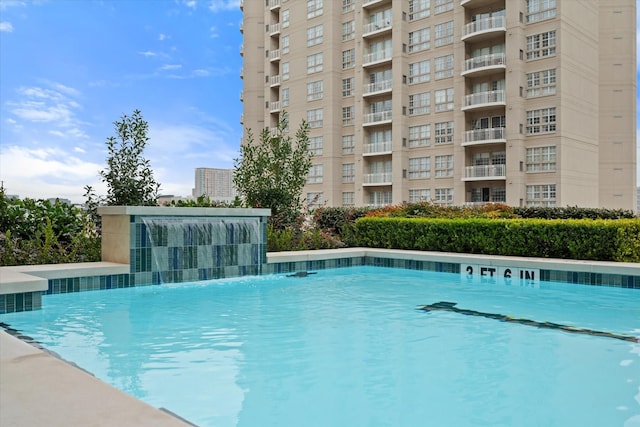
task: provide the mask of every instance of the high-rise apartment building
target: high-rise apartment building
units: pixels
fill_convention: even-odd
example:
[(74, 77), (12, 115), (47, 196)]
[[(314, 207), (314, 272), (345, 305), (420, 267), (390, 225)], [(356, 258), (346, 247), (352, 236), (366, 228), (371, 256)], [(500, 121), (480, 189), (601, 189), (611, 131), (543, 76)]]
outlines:
[(306, 188), (307, 200), (334, 206), (381, 205), (423, 200), (455, 205), (499, 202), (514, 206), (578, 206), (636, 209), (636, 150), (635, 127), (636, 105), (635, 0), (254, 0), (241, 2), (243, 13), (243, 126), (256, 130), (275, 127), (280, 113), (287, 112), (293, 133), (302, 119), (308, 121), (313, 162)]
[(207, 196), (214, 201), (218, 201), (231, 202), (236, 198), (237, 192), (233, 184), (233, 169), (205, 168), (195, 168), (195, 186), (192, 192), (193, 197)]

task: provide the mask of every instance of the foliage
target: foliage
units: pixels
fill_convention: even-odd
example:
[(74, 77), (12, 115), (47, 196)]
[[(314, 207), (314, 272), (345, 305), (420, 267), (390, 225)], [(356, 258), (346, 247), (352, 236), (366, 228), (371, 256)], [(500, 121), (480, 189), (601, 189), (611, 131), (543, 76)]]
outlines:
[(131, 116), (123, 115), (120, 121), (113, 122), (118, 136), (116, 137), (109, 137), (106, 143), (109, 155), (107, 159), (107, 168), (99, 172), (103, 181), (107, 184), (108, 190), (106, 201), (108, 205), (144, 206), (155, 206), (160, 184), (155, 181), (149, 161), (142, 156), (149, 139), (148, 134), (148, 123), (143, 119), (140, 110), (135, 110)]
[(413, 202), (399, 205), (386, 206), (382, 208), (369, 212), (366, 216), (381, 217), (417, 217), (440, 218), (513, 218), (515, 215), (512, 208), (504, 204), (492, 203), (486, 204), (479, 206), (447, 206), (426, 202)]
[(286, 132), (288, 125), (286, 115), (282, 114), (277, 127), (273, 133), (268, 129), (264, 129), (261, 134), (259, 143), (255, 143), (251, 130), (247, 130), (248, 135), (247, 140), (240, 148), (240, 157), (234, 160), (235, 169), (233, 181), (248, 206), (260, 208), (269, 208), (273, 211), (269, 220), (276, 230), (282, 230), (291, 226), (299, 226), (299, 220), (302, 209), (302, 203), (301, 196), (311, 164), (311, 154), (309, 150), (308, 124), (303, 121), (296, 133), (295, 142)]
[(267, 224), (267, 252), (294, 251), (324, 249), (333, 249), (345, 246), (340, 241), (333, 237), (327, 232), (317, 229), (304, 230), (289, 228), (279, 230), (274, 228), (273, 224)]
[(358, 240), (360, 246), (479, 254), (612, 261), (640, 262), (640, 219), (603, 220), (574, 219), (568, 220), (467, 218), (446, 219), (438, 218), (398, 218), (394, 217), (380, 218), (367, 217), (356, 220)]
[(237, 208), (241, 206), (241, 202), (239, 198), (237, 198), (231, 203), (215, 201), (211, 200), (208, 196), (204, 195), (200, 195), (196, 200), (172, 200), (164, 204), (164, 206), (177, 207), (207, 207), (230, 208)]
[(6, 197), (4, 190), (0, 189), (0, 265), (18, 265), (94, 261), (100, 261), (100, 239), (90, 215), (78, 208), (68, 205), (57, 200), (53, 203), (47, 200), (15, 199)]
[(513, 209), (515, 214), (522, 218), (566, 219), (621, 219), (625, 218), (630, 219), (636, 217), (635, 213), (630, 210), (616, 209), (572, 207), (526, 207)]

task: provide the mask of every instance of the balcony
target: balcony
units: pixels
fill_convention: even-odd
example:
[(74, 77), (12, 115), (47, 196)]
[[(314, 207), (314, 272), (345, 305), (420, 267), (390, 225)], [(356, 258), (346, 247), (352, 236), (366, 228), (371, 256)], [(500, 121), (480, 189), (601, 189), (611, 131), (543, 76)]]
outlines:
[(463, 103), (462, 110), (464, 111), (480, 109), (506, 105), (505, 100), (505, 90), (496, 90), (494, 91), (481, 92), (467, 95), (463, 98)]
[(271, 50), (269, 53), (269, 58), (271, 62), (279, 61), (281, 56), (280, 49), (274, 49), (276, 50)]
[(244, 32), (244, 28), (242, 27), (244, 27), (244, 23), (241, 23), (239, 29), (241, 34), (242, 33)]
[(392, 185), (392, 172), (385, 172), (383, 173), (371, 173), (363, 175), (363, 186), (383, 186)]
[(362, 7), (365, 9), (381, 5), (388, 2), (391, 2), (391, 0), (364, 0)]
[(378, 94), (387, 93), (391, 91), (392, 87), (392, 83), (393, 83), (391, 79), (385, 80), (368, 84), (364, 86), (363, 91), (363, 96), (370, 96)]
[(472, 166), (468, 166), (464, 168), (464, 174), (462, 180), (465, 181), (472, 181), (495, 180), (506, 180), (506, 165), (502, 164), (498, 164), (496, 165), (488, 165)]
[(244, 9), (244, 0), (240, 0), (240, 10), (243, 11)]
[(243, 92), (242, 90), (240, 93), (240, 100), (242, 103), (244, 99)]
[(364, 55), (363, 62), (363, 67), (375, 65), (382, 63), (386, 61), (390, 61), (392, 58), (392, 53), (391, 49), (386, 49), (388, 50), (383, 50), (366, 54)]
[(244, 114), (241, 114), (240, 119), (240, 124), (244, 124)]
[(268, 4), (271, 11), (276, 11), (280, 8), (281, 2), (281, 0), (269, 0)]
[(363, 25), (363, 37), (367, 37), (373, 35), (389, 31), (392, 27), (391, 21), (378, 21), (376, 22), (370, 23)]
[(506, 135), (505, 128), (491, 128), (471, 130), (464, 133), (463, 138), (462, 146), (478, 145), (483, 144), (502, 143), (506, 143)]
[(370, 143), (364, 144), (363, 149), (363, 156), (371, 156), (391, 154), (392, 152), (392, 140), (386, 141), (381, 141), (374, 143)]
[(245, 68), (241, 67), (240, 72), (240, 78), (243, 79), (244, 77), (244, 69)]
[(498, 69), (506, 69), (506, 55), (503, 53), (499, 53), (493, 54), (484, 55), (468, 59), (464, 61), (462, 75), (464, 76), (474, 74), (474, 77), (480, 76), (484, 74), (489, 74)]
[(280, 86), (280, 82), (281, 80), (280, 75), (273, 75), (269, 77), (269, 83), (271, 87), (275, 87)]
[(280, 112), (281, 108), (281, 102), (279, 101), (272, 101), (274, 102), (270, 102), (270, 106), (269, 107), (270, 113), (276, 113)]
[(281, 30), (281, 24), (279, 23), (274, 23), (269, 25), (269, 30), (270, 36), (276, 36), (280, 34)]
[(506, 17), (502, 16), (491, 17), (482, 19), (468, 23), (463, 28), (461, 40), (463, 41), (467, 41), (472, 38), (476, 41), (485, 38), (491, 37), (500, 32), (506, 33)]
[(392, 117), (392, 110), (383, 111), (374, 113), (365, 114), (363, 118), (363, 126), (371, 126), (380, 124), (391, 123)]

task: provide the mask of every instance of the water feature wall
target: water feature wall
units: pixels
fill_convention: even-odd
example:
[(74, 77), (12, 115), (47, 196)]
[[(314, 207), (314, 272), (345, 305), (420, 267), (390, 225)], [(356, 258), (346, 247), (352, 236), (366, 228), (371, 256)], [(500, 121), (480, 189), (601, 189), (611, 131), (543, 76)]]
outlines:
[(103, 220), (102, 260), (130, 264), (130, 285), (170, 283), (262, 274), (266, 263), (266, 224), (269, 210), (259, 209), (145, 207), (103, 207), (98, 210)]

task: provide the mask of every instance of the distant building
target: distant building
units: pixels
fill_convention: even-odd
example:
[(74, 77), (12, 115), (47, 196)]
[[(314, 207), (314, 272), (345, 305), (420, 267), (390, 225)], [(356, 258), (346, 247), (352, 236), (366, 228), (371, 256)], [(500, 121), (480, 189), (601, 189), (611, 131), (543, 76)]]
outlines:
[(193, 197), (207, 196), (213, 201), (220, 201), (229, 202), (233, 201), (238, 194), (233, 184), (233, 169), (203, 168), (195, 168), (195, 186), (193, 190)]
[(50, 198), (46, 199), (52, 204), (55, 204), (57, 200), (60, 204), (61, 203), (69, 205), (72, 205), (71, 200), (64, 198)]

